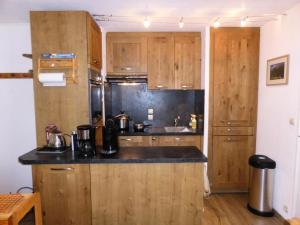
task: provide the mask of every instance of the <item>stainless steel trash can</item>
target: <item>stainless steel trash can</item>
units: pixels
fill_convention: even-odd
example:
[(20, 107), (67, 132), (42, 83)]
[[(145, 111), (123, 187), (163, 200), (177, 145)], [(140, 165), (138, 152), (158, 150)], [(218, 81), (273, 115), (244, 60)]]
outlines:
[(262, 155), (254, 155), (249, 158), (250, 171), (249, 184), (249, 189), (248, 204), (247, 206), (248, 210), (257, 215), (261, 216), (270, 217), (274, 215), (273, 208), (273, 178), (274, 170), (276, 166), (276, 162), (266, 156)]

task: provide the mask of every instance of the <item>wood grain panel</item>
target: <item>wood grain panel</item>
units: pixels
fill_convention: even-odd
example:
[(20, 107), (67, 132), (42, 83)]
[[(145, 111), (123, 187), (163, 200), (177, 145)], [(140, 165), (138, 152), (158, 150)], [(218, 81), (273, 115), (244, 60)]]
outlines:
[(119, 136), (118, 138), (119, 142), (119, 146), (122, 147), (128, 147), (133, 146), (131, 147), (139, 146), (143, 146), (148, 147), (146, 146), (151, 146), (151, 136)]
[(203, 206), (203, 166), (199, 163), (182, 163), (178, 164), (96, 164), (91, 165), (92, 209), (92, 225), (131, 225), (135, 224), (150, 225), (181, 225), (186, 224), (193, 225), (197, 225), (201, 224), (201, 217)]
[(87, 225), (91, 224), (91, 201), (90, 178), (90, 165), (82, 165), (70, 164), (66, 165), (62, 164), (63, 165), (33, 165), (32, 167), (34, 191), (40, 191), (42, 204), (43, 220), (44, 225), (64, 225), (68, 224), (77, 225)]
[(159, 34), (149, 36), (148, 39), (148, 89), (174, 89), (175, 85), (174, 76), (174, 36), (170, 33), (157, 33)]
[(255, 140), (253, 136), (213, 136), (213, 178), (212, 180), (213, 184), (213, 188), (215, 192), (222, 191), (248, 191), (249, 171), (248, 159), (253, 153), (254, 146)]
[(31, 73), (0, 73), (0, 79), (9, 79), (24, 78), (33, 78), (33, 74)]
[(201, 40), (200, 33), (192, 33), (188, 34), (182, 33), (175, 33), (175, 65), (175, 89), (200, 89), (201, 85), (200, 83), (201, 75)]
[(152, 141), (152, 146), (195, 146), (200, 150), (202, 150), (202, 139), (200, 135), (182, 135), (178, 136), (156, 136), (157, 140)]
[(252, 127), (214, 127), (213, 130), (213, 135), (246, 135), (254, 135), (254, 128)]
[[(89, 123), (88, 88), (87, 44), (87, 29), (86, 24), (87, 12), (80, 11), (60, 12), (50, 11), (52, 12), (41, 12), (35, 11), (30, 13), (32, 46), (34, 78), (35, 106), (36, 120), (37, 142), (38, 146), (42, 146), (46, 143), (45, 136), (45, 127), (50, 123), (54, 123), (65, 133), (71, 133), (78, 125)], [(67, 53), (76, 53), (78, 64), (78, 84), (69, 84), (65, 87), (44, 87), (39, 83), (38, 78), (37, 69), (38, 59), (42, 53)]]

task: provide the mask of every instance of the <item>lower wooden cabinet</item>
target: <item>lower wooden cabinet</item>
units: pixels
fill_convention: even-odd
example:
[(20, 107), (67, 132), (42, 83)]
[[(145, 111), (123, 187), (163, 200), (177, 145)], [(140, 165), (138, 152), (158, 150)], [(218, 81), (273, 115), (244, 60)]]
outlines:
[(90, 178), (90, 166), (86, 165), (70, 164), (66, 165), (62, 164), (63, 165), (33, 165), (32, 168), (34, 190), (40, 192), (42, 205), (43, 219), (43, 225), (65, 225), (69, 224), (76, 225), (91, 225), (91, 201)]
[(248, 191), (249, 172), (248, 159), (253, 154), (254, 150), (254, 145), (255, 141), (254, 136), (213, 136), (213, 140), (212, 167), (212, 184), (214, 192), (239, 191)]
[(120, 147), (141, 146), (190, 146), (194, 146), (198, 147), (198, 149), (202, 150), (202, 136), (198, 135), (182, 135), (178, 136), (119, 136), (119, 143)]

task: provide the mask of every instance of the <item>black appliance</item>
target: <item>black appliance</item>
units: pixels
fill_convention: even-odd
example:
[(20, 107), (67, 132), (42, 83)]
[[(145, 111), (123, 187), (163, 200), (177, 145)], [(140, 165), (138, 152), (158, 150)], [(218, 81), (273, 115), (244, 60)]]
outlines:
[(102, 131), (103, 137), (103, 148), (101, 151), (102, 154), (108, 155), (116, 153), (119, 149), (118, 140), (118, 127), (114, 119), (110, 118), (111, 119), (107, 119), (106, 122), (105, 126), (103, 128), (103, 133)]
[(81, 125), (77, 127), (77, 133), (78, 145), (78, 149), (81, 155), (86, 156), (91, 156), (95, 154), (95, 128), (94, 128), (90, 125)]

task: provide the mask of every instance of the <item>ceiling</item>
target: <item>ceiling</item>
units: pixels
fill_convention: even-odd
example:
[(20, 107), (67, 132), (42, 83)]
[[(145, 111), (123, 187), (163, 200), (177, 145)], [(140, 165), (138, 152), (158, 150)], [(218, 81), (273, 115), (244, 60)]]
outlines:
[(183, 17), (184, 25), (184, 30), (193, 30), (204, 27), (209, 24), (211, 25), (216, 18), (220, 18), (221, 26), (239, 26), (241, 18), (248, 17), (247, 26), (259, 26), (268, 21), (276, 19), (279, 13), (280, 15), (300, 1), (300, 0), (204, 0), (144, 0), (85, 0), (0, 0), (0, 22), (29, 22), (29, 10), (88, 10), (91, 14), (110, 15), (113, 17), (98, 17), (102, 20), (110, 20), (108, 21), (99, 21), (99, 23), (105, 30), (146, 30), (143, 26), (143, 21), (146, 15), (151, 22), (149, 30), (179, 30), (178, 23), (181, 17)]

